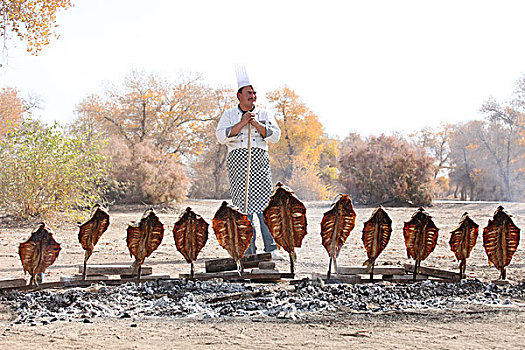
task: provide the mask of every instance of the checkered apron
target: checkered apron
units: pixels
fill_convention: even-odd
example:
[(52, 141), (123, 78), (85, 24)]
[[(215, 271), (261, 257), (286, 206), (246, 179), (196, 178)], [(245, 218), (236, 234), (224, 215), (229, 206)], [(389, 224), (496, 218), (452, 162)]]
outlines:
[[(251, 148), (250, 171), (248, 197), (247, 215), (262, 212), (269, 201), (272, 191), (272, 184), (268, 152), (260, 148)], [(237, 148), (228, 153), (227, 163), (230, 185), (230, 192), (232, 199), (234, 205), (238, 207), (241, 211), (244, 210), (245, 189), (247, 168), (247, 158), (248, 152), (247, 148)]]

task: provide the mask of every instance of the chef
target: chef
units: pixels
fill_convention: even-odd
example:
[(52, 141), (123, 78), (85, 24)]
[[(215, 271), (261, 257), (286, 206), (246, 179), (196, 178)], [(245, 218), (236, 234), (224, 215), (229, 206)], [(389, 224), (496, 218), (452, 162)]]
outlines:
[[(265, 252), (274, 252), (277, 248), (273, 239), (264, 221), (262, 212), (269, 201), (272, 191), (272, 183), (268, 150), (268, 142), (276, 143), (280, 138), (281, 132), (273, 114), (266, 110), (256, 107), (257, 94), (253, 86), (250, 82), (244, 66), (237, 66), (236, 70), (238, 85), (237, 97), (240, 102), (237, 106), (224, 112), (218, 124), (216, 131), (216, 136), (220, 144), (226, 144), (228, 149), (227, 166), (230, 184), (230, 192), (233, 204), (244, 211), (245, 206), (245, 197), (247, 174), (249, 138), (250, 140), (250, 157), (247, 204), (246, 212), (253, 225), (253, 215), (256, 214), (259, 219), (260, 226)], [(256, 234), (254, 226), (254, 232), (252, 242), (245, 254), (256, 254)]]

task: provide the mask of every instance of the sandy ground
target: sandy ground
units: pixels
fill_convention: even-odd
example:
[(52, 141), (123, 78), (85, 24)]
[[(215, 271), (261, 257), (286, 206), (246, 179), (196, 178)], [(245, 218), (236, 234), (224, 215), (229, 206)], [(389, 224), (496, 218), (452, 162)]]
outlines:
[[(4, 307), (0, 312), (1, 347), (16, 349), (26, 347), (29, 341), (34, 349), (51, 347), (67, 349), (108, 347), (118, 349), (149, 348), (266, 348), (273, 346), (292, 349), (306, 347), (346, 348), (359, 345), (364, 348), (489, 348), (500, 349), (513, 347), (522, 348), (525, 341), (523, 326), (525, 319), (523, 308), (474, 310), (451, 310), (436, 312), (370, 316), (349, 313), (348, 317), (324, 317), (313, 319), (309, 322), (281, 322), (274, 320), (259, 322), (247, 319), (231, 319), (211, 322), (167, 319), (113, 320), (98, 319), (92, 324), (62, 322), (33, 326), (12, 324), (16, 316)], [(489, 282), (498, 278), (499, 272), (493, 267), (489, 267), (482, 243), (481, 232), (498, 206), (493, 203), (470, 204), (437, 204), (428, 209), (440, 231), (436, 249), (421, 265), (456, 270), (458, 264), (448, 245), (451, 230), (455, 228), (462, 214), (467, 211), (480, 226), (480, 236), (467, 264), (467, 276)], [(190, 206), (210, 223), (221, 202), (213, 200), (189, 200), (178, 209), (158, 210), (158, 214), (165, 226), (165, 237), (160, 247), (145, 263), (153, 267), (153, 273), (166, 273), (174, 277), (189, 271), (189, 267), (176, 250), (172, 234), (173, 225), (186, 206)], [(114, 263), (132, 264), (126, 245), (126, 228), (129, 222), (140, 219), (145, 207), (115, 207), (110, 210), (111, 225), (98, 244), (89, 263), (106, 264)], [(326, 272), (328, 265), (328, 255), (321, 245), (320, 224), (323, 213), (330, 208), (327, 202), (307, 202), (308, 233), (298, 254), (297, 277), (307, 277), (313, 272)], [(44, 276), (45, 281), (57, 281), (61, 275), (76, 275), (84, 255), (77, 238), (78, 230), (71, 226), (55, 227), (55, 239), (63, 246), (59, 258)], [(24, 277), (17, 251), (19, 243), (27, 239), (32, 229), (0, 228), (0, 275), (2, 279)], [(403, 223), (409, 220), (416, 208), (385, 208), (393, 221), (393, 231), (390, 243), (379, 258), (377, 264), (400, 264), (408, 262), (402, 232)], [(357, 217), (356, 226), (338, 258), (338, 265), (361, 265), (367, 258), (361, 240), (361, 229), (375, 208), (356, 208)], [(507, 279), (512, 283), (525, 280), (525, 254), (523, 239), (507, 271)], [(197, 271), (204, 271), (204, 259), (227, 257), (226, 251), (220, 247), (210, 227), (210, 236), (196, 266)], [(525, 203), (502, 203), (518, 227), (525, 227)], [(279, 270), (288, 271), (288, 261), (277, 261)], [(259, 236), (258, 247), (264, 246)]]

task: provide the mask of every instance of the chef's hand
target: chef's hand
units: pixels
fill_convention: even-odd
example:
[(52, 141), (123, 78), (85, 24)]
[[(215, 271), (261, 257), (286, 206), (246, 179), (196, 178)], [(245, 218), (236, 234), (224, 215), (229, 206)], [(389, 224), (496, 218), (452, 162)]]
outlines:
[(251, 112), (247, 112), (243, 114), (241, 121), (243, 125), (244, 126), (248, 124), (249, 123), (253, 124), (253, 121), (255, 121), (255, 114)]

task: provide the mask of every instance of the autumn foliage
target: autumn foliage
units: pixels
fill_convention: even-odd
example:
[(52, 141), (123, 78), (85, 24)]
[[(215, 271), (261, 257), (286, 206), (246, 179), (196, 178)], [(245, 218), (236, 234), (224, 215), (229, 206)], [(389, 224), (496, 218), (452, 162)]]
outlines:
[(6, 133), (14, 128), (22, 121), (25, 110), (25, 103), (24, 99), (19, 96), (19, 92), (15, 89), (10, 87), (5, 87), (0, 90), (0, 138), (4, 137)]
[[(200, 76), (192, 74), (171, 79), (141, 71), (131, 71), (121, 82), (105, 86), (103, 93), (87, 95), (76, 107), (76, 119), (65, 129), (34, 122), (24, 123), (30, 114), (31, 100), (22, 98), (16, 88), (5, 88), (0, 91), (0, 206), (18, 218), (57, 217), (61, 211), (71, 218), (77, 208), (89, 208), (94, 201), (104, 198), (110, 202), (140, 202), (152, 204), (184, 200), (188, 196), (196, 198), (230, 198), (226, 165), (227, 149), (215, 141), (215, 128), (223, 112), (237, 104), (235, 90), (222, 87), (213, 88), (203, 83)], [(284, 86), (268, 93), (266, 106), (261, 103), (260, 107), (272, 110), (282, 131), (281, 140), (269, 148), (273, 182), (281, 182), (292, 188), (301, 200), (327, 200), (339, 193), (348, 193), (356, 204), (373, 204), (398, 202), (428, 205), (433, 198), (447, 196), (467, 200), (517, 200), (525, 198), (525, 75), (518, 83), (511, 102), (502, 103), (490, 98), (480, 106), (485, 119), (453, 124), (444, 124), (436, 128), (426, 127), (406, 137), (385, 135), (364, 137), (352, 132), (342, 142), (325, 134), (319, 118), (293, 90)]]
[(276, 112), (276, 119), (282, 131), (281, 139), (278, 143), (270, 145), (270, 156), (272, 167), (272, 177), (274, 182), (279, 181), (293, 188), (298, 197), (304, 200), (328, 199), (336, 195), (335, 188), (337, 148), (329, 138), (324, 135), (322, 126), (317, 115), (313, 113), (296, 93), (285, 86), (266, 95)]
[(190, 183), (184, 166), (172, 154), (164, 153), (150, 140), (146, 140), (131, 146), (117, 138), (110, 139), (103, 151), (111, 165), (111, 174), (109, 186), (111, 200), (119, 200), (123, 202), (140, 202), (153, 203), (173, 201), (182, 201), (185, 197)]
[(159, 76), (139, 71), (132, 71), (121, 85), (109, 86), (103, 95), (90, 95), (77, 106), (77, 118), (71, 126), (72, 132), (77, 135), (86, 135), (88, 140), (100, 139), (109, 141), (105, 153), (111, 161), (111, 187), (114, 200), (136, 201), (150, 203), (180, 201), (185, 198), (190, 186), (186, 162), (202, 152), (208, 140), (205, 126), (216, 117), (212, 98), (213, 91), (199, 82), (199, 77), (182, 77), (178, 82), (171, 82)]
[(195, 198), (207, 198), (226, 199), (230, 197), (229, 186), (230, 186), (226, 167), (227, 153), (227, 146), (215, 142), (216, 139), (215, 132), (219, 119), (224, 111), (236, 105), (235, 92), (233, 89), (220, 88), (213, 91), (212, 98), (214, 109), (213, 119), (203, 127), (202, 135), (206, 138), (206, 142), (203, 143), (202, 152), (193, 158), (191, 162), (191, 166), (190, 175), (192, 179), (192, 184), (189, 195)]
[(27, 51), (32, 54), (35, 55), (47, 45), (53, 37), (58, 37), (56, 30), (56, 15), (59, 10), (70, 8), (72, 5), (70, 0), (0, 0), (0, 15), (1, 19), (0, 26), (0, 37), (4, 40), (10, 39), (12, 34), (21, 41), (27, 43)]
[(393, 136), (373, 136), (363, 139), (357, 135), (352, 135), (343, 142), (340, 159), (341, 183), (346, 191), (350, 194), (353, 200), (361, 204), (371, 204), (392, 201), (411, 202), (416, 205), (428, 205), (431, 200), (431, 187), (434, 168), (432, 159), (426, 155), (422, 150), (418, 150), (409, 145), (407, 141)]

